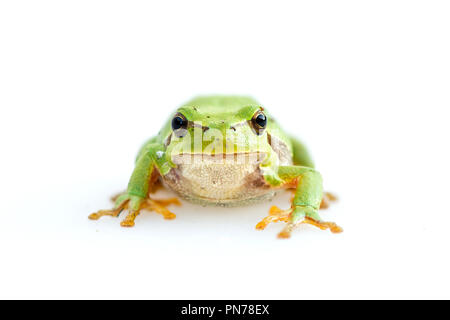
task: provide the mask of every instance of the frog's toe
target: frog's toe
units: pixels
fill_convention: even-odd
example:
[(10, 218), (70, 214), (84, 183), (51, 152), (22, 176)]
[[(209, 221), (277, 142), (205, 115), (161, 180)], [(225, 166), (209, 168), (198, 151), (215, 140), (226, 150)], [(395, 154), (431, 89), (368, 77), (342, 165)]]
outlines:
[(290, 237), (292, 232), (295, 228), (297, 226), (300, 224), (309, 224), (317, 227), (321, 229), (322, 230), (331, 229), (329, 230), (333, 233), (339, 233), (343, 232), (343, 229), (333, 222), (327, 222), (319, 220), (314, 219), (309, 217), (305, 217), (304, 219), (295, 223), (291, 221), (289, 221), (283, 229), (278, 235), (278, 238), (283, 239), (291, 238)]
[(99, 217), (105, 216), (109, 216), (116, 217), (119, 215), (120, 211), (116, 210), (100, 210), (96, 212), (89, 215), (88, 218), (92, 220), (97, 220), (101, 218)]
[(281, 232), (276, 236), (280, 239), (287, 239), (291, 237), (291, 234), (296, 225), (293, 224), (288, 222)]
[(135, 220), (138, 215), (139, 215), (140, 211), (141, 210), (130, 210), (125, 218), (121, 221), (120, 225), (123, 227), (133, 227), (135, 224)]
[(288, 221), (288, 220), (291, 210), (282, 210), (276, 206), (272, 206), (269, 211), (269, 215), (261, 220), (256, 226), (257, 231), (258, 230), (262, 230), (266, 228), (268, 224), (272, 223), (273, 222), (284, 221)]
[(262, 220), (256, 225), (256, 229), (261, 230), (265, 229), (267, 225), (273, 222), (283, 221), (287, 223), (284, 229), (278, 234), (278, 238), (287, 239), (285, 238), (290, 238), (291, 233), (295, 226), (295, 224), (290, 221), (291, 214), (293, 210), (292, 208), (285, 210), (280, 209), (276, 206), (272, 206), (269, 211), (269, 215)]
[(343, 231), (343, 229), (333, 222), (327, 222), (322, 220), (318, 212), (318, 210), (313, 208), (309, 206), (296, 206), (289, 220), (289, 222), (296, 226), (300, 224), (309, 224), (319, 228), (322, 230), (326, 230), (328, 229), (333, 233), (339, 233)]
[(127, 207), (128, 203), (128, 201), (124, 201), (124, 202), (115, 208), (110, 210), (100, 210), (96, 212), (89, 215), (88, 218), (92, 220), (97, 220), (101, 218), (103, 216), (107, 216), (118, 217), (122, 211), (123, 210)]
[(116, 203), (118, 203), (114, 209), (110, 210), (101, 210), (91, 214), (88, 218), (92, 220), (97, 220), (103, 216), (107, 216), (118, 217), (122, 211), (128, 209), (129, 211), (126, 216), (120, 224), (123, 227), (133, 227), (135, 224), (135, 218), (139, 215), (141, 210), (145, 209), (159, 213), (166, 219), (175, 219), (175, 214), (168, 210), (167, 206), (174, 204), (175, 205), (181, 205), (180, 201), (176, 198), (156, 200), (150, 199), (144, 199), (137, 197), (130, 196), (123, 193), (115, 197)]
[(332, 233), (339, 233), (343, 232), (343, 228), (342, 228), (335, 223), (333, 222), (328, 222), (317, 220), (314, 219), (309, 217), (305, 217), (305, 219), (301, 222), (304, 223), (309, 224), (317, 227), (323, 230), (329, 229)]
[(135, 218), (139, 215), (141, 210), (145, 209), (156, 212), (160, 214), (166, 219), (173, 219), (177, 216), (166, 208), (168, 206), (173, 204), (177, 205), (181, 205), (180, 201), (176, 198), (165, 199), (157, 200), (150, 199), (148, 198), (141, 203), (138, 209), (130, 210), (127, 215), (121, 223), (121, 227), (133, 227), (135, 224)]
[(163, 219), (172, 219), (176, 218), (176, 215), (166, 208), (168, 206), (173, 204), (179, 206), (181, 205), (180, 201), (176, 198), (170, 198), (168, 199), (163, 199), (159, 200), (147, 199), (145, 203), (143, 204), (143, 208), (153, 211), (154, 211), (160, 214), (165, 218)]
[(328, 209), (332, 202), (334, 202), (338, 200), (337, 196), (329, 192), (324, 192), (320, 206), (320, 209)]

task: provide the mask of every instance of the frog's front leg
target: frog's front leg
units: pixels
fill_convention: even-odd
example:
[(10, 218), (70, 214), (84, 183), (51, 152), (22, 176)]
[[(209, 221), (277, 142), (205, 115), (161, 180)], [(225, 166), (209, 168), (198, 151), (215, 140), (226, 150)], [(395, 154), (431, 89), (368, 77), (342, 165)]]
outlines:
[[(152, 183), (150, 185), (150, 189), (149, 193), (152, 194), (157, 192), (158, 190), (163, 189), (163, 186), (161, 180), (157, 179)], [(117, 199), (127, 191), (123, 191), (118, 193), (117, 193), (112, 196), (110, 198), (113, 203), (116, 203)]]
[[(323, 192), (323, 195), (322, 200), (320, 205), (320, 209), (327, 209), (330, 207), (331, 203), (336, 202), (338, 199), (338, 197), (334, 194), (330, 192)], [(292, 200), (294, 199), (296, 192), (296, 188), (294, 188), (288, 189), (293, 193)]]
[(155, 211), (163, 215), (165, 219), (174, 219), (176, 215), (169, 211), (166, 207), (171, 204), (181, 205), (177, 198), (162, 200), (154, 200), (149, 198), (149, 194), (157, 180), (159, 173), (159, 169), (168, 165), (162, 156), (164, 153), (161, 146), (157, 144), (148, 144), (140, 154), (136, 162), (135, 168), (129, 182), (128, 187), (126, 192), (115, 197), (115, 207), (111, 210), (101, 210), (90, 215), (88, 219), (96, 220), (103, 216), (109, 216), (118, 217), (123, 210), (128, 209), (128, 213), (124, 220), (120, 223), (122, 227), (130, 227), (134, 226), (134, 221), (142, 209), (147, 209)]
[(278, 175), (282, 182), (281, 186), (291, 188), (296, 187), (295, 197), (292, 200), (291, 208), (287, 210), (281, 210), (275, 206), (271, 208), (269, 215), (257, 224), (256, 228), (262, 230), (271, 222), (283, 221), (287, 223), (284, 229), (279, 233), (278, 237), (283, 238), (289, 238), (292, 230), (299, 224), (304, 223), (313, 225), (323, 230), (329, 229), (334, 233), (338, 233), (344, 230), (332, 222), (326, 222), (321, 219), (318, 212), (322, 201), (323, 196), (322, 179), (320, 173), (309, 167), (297, 166), (281, 166), (278, 170)]

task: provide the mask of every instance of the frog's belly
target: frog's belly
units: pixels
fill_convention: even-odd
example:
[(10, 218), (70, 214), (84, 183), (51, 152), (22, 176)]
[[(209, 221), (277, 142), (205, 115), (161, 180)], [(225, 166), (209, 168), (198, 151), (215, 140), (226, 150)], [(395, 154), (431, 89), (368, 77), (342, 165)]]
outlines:
[(187, 200), (204, 205), (231, 206), (245, 205), (273, 197), (274, 193), (264, 179), (261, 173), (259, 166), (262, 156), (257, 156), (252, 159), (242, 160), (238, 161), (235, 157), (230, 159), (222, 156), (206, 156), (196, 155), (184, 160), (179, 157), (172, 159), (177, 166), (162, 178), (166, 185)]

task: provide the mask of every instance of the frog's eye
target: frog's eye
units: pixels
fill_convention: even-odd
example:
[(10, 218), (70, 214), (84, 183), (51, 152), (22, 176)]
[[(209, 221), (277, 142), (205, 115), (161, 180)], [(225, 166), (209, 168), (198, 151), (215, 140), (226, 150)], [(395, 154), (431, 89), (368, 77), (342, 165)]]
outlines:
[(263, 112), (261, 111), (257, 111), (259, 112), (256, 112), (251, 121), (252, 123), (252, 125), (255, 131), (258, 135), (262, 134), (264, 129), (266, 128), (267, 122), (267, 118)]
[(172, 120), (172, 128), (178, 137), (183, 137), (187, 132), (187, 128), (188, 122), (184, 115), (180, 114), (182, 113), (177, 113)]

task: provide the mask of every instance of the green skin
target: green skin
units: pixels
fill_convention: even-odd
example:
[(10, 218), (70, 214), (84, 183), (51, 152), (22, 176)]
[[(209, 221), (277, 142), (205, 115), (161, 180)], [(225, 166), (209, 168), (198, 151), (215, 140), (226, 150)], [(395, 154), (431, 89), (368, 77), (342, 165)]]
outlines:
[[(265, 182), (275, 189), (296, 183), (296, 190), (292, 205), (288, 223), (295, 225), (308, 218), (317, 221), (321, 221), (318, 211), (323, 197), (322, 178), (319, 172), (314, 169), (314, 165), (305, 147), (297, 140), (287, 135), (279, 125), (263, 109), (267, 119), (267, 125), (262, 134), (257, 135), (248, 123), (257, 111), (262, 110), (261, 105), (251, 98), (231, 96), (208, 96), (195, 98), (179, 108), (176, 112), (181, 113), (192, 123), (201, 122), (203, 126), (219, 130), (223, 133), (232, 126), (235, 128), (234, 133), (244, 138), (234, 145), (234, 152), (264, 152), (268, 157), (259, 165)], [(205, 152), (207, 145), (193, 146), (191, 140), (174, 137), (171, 123), (174, 113), (156, 137), (151, 138), (141, 149), (137, 158), (135, 167), (128, 185), (127, 191), (116, 199), (116, 209), (127, 200), (130, 209), (138, 211), (143, 201), (148, 197), (153, 170), (157, 170), (162, 177), (176, 166), (172, 161), (173, 156), (187, 149), (196, 154)], [(273, 150), (269, 142), (268, 135), (275, 137), (286, 145), (292, 158), (293, 165), (285, 166), (280, 166), (278, 156)], [(194, 128), (189, 128), (187, 132), (193, 133)], [(207, 150), (208, 155), (215, 151)], [(166, 144), (169, 137), (171, 137), (170, 143)]]

